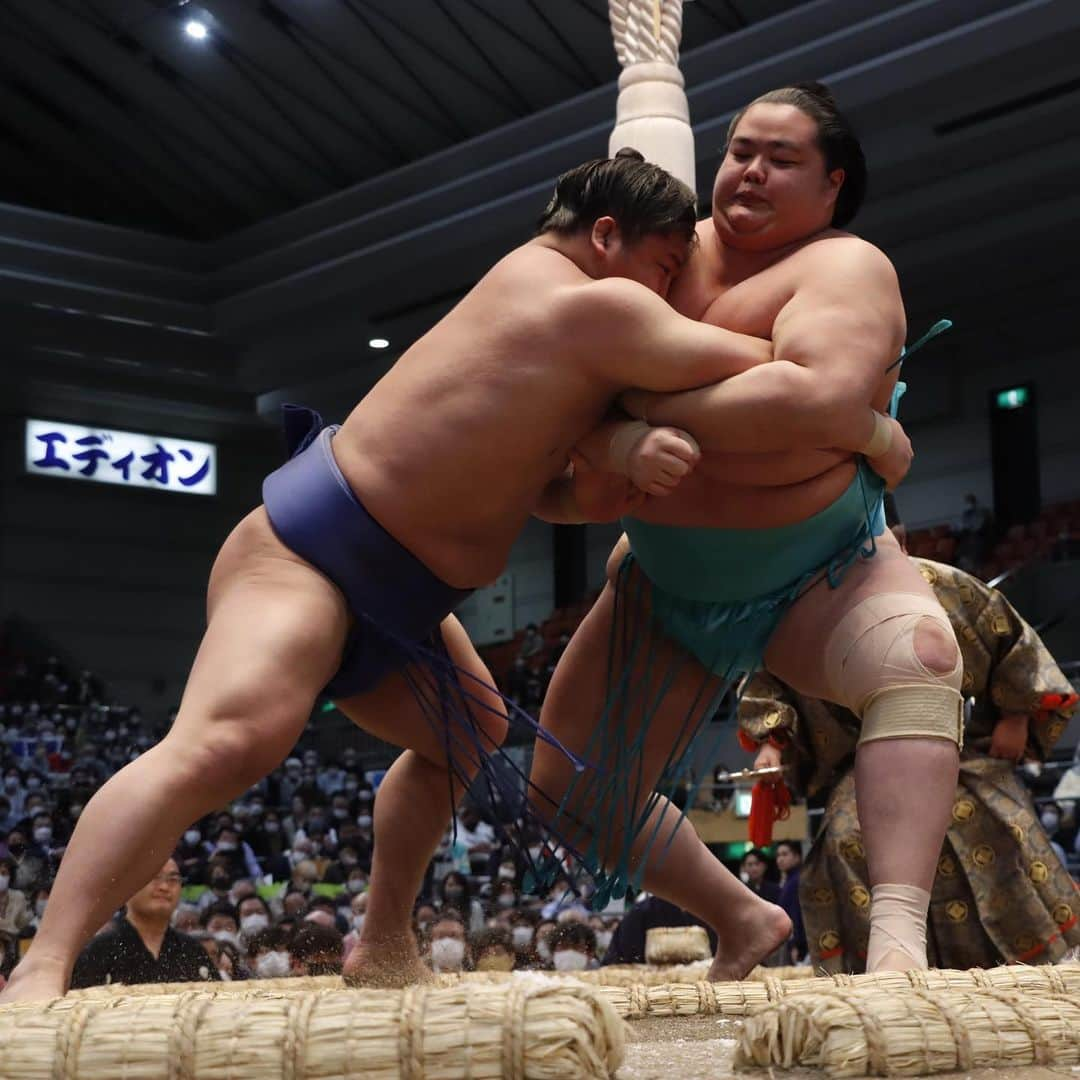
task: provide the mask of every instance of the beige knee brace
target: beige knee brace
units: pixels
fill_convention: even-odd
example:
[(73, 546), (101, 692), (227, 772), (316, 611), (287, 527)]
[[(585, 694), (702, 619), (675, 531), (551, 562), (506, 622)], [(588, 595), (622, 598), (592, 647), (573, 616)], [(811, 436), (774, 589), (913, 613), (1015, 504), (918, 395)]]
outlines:
[(954, 639), (952, 627), (937, 601), (917, 594), (885, 593), (862, 600), (840, 620), (827, 641), (825, 655), (826, 673), (834, 700), (855, 712), (863, 720), (860, 744), (871, 740), (907, 737), (945, 738), (963, 746), (963, 702), (959, 691), (964, 667), (960, 657), (951, 672), (935, 673), (924, 665), (914, 650), (914, 638), (917, 625), (924, 619), (932, 619)]

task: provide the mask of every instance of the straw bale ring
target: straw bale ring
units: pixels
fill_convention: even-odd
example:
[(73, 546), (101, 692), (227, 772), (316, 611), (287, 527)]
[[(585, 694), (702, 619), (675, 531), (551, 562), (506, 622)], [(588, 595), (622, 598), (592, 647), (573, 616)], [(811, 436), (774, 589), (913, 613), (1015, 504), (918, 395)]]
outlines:
[(587, 987), (543, 981), (497, 984), (420, 985), (401, 991), (343, 989), (342, 985), (295, 990), (296, 979), (287, 989), (250, 988), (239, 994), (208, 993), (204, 984), (179, 994), (71, 996), (44, 1004), (0, 1007), (0, 1080), (204, 1080), (307, 1080), (330, 1077), (400, 1080), (505, 1077), (515, 1080), (609, 1077), (620, 1065), (624, 1054), (623, 1024), (599, 994)]
[(1080, 1062), (1080, 996), (1066, 996), (1048, 988), (1052, 980), (1044, 978), (1039, 995), (1016, 990), (958, 989), (887, 991), (877, 987), (835, 988), (819, 995), (799, 994), (757, 1012), (744, 1023), (736, 1053), (735, 1066), (817, 1066), (833, 1077), (872, 1075), (922, 1075), (988, 1066), (1017, 1067), (1036, 1065), (1067, 1066)]

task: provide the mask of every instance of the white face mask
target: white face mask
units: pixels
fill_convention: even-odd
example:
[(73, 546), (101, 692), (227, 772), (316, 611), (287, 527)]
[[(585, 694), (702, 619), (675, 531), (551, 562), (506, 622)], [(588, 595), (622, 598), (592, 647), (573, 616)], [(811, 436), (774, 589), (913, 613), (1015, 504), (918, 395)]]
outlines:
[(546, 939), (539, 939), (536, 944), (536, 951), (539, 957), (546, 962), (552, 960), (552, 955), (549, 943)]
[(357, 825), (362, 829), (371, 828), (373, 821), (372, 817), (369, 815), (359, 815), (357, 818)]
[(576, 950), (566, 949), (561, 949), (554, 952), (553, 961), (555, 970), (565, 972), (585, 971), (589, 959), (587, 955)]
[(201, 833), (197, 830), (187, 830), (184, 834), (184, 842), (190, 846), (198, 844), (201, 838)]
[(35, 913), (38, 918), (40, 918), (44, 915), (47, 904), (47, 900), (37, 900), (35, 903)]
[(515, 948), (520, 949), (524, 949), (531, 943), (533, 936), (533, 931), (531, 927), (527, 926), (517, 926), (512, 929), (512, 938)]
[(1055, 811), (1044, 811), (1041, 815), (1040, 820), (1043, 827), (1047, 833), (1053, 834), (1058, 829), (1060, 822), (1060, 817)]
[(269, 926), (269, 921), (266, 915), (261, 913), (253, 913), (246, 916), (241, 919), (241, 930), (246, 934), (251, 936)]
[(52, 838), (52, 829), (48, 826), (41, 826), (34, 829), (34, 838), (37, 843), (43, 845), (48, 844)]
[(350, 893), (355, 894), (362, 892), (366, 887), (367, 883), (364, 878), (352, 878), (348, 881), (347, 888)]
[(216, 941), (229, 943), (235, 946), (238, 946), (237, 935), (229, 931), (222, 930), (220, 931), (214, 932), (213, 936)]
[(290, 954), (285, 951), (275, 951), (261, 954), (256, 961), (256, 974), (262, 978), (279, 978), (288, 976), (290, 969)]
[(0, 893), (7, 893), (10, 883), (10, 875), (5, 874), (0, 876)]
[(437, 971), (458, 971), (462, 969), (465, 956), (465, 942), (455, 938), (441, 938), (431, 943), (431, 958), (433, 968)]
[(601, 952), (606, 952), (610, 945), (614, 933), (610, 930), (596, 931), (596, 939), (597, 945)]
[(516, 868), (511, 864), (500, 866), (498, 873), (499, 880), (513, 881), (516, 877)]
[(358, 934), (362, 932), (366, 916), (364, 913), (353, 915), (352, 920), (352, 924), (355, 930)]

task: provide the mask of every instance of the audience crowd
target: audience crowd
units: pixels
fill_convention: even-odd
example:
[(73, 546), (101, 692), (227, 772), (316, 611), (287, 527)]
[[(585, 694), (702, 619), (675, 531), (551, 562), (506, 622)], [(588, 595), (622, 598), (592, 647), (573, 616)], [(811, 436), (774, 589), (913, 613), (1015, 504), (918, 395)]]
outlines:
[[(75, 985), (120, 978), (265, 978), (338, 972), (363, 930), (373, 847), (373, 812), (380, 773), (365, 773), (356, 750), (347, 747), (328, 762), (302, 740), (294, 757), (232, 804), (189, 826), (171, 860), (85, 950), (75, 973)], [(4, 668), (0, 657), (0, 982), (8, 974), (39, 925), (64, 848), (89, 797), (111, 774), (147, 749), (161, 735), (134, 710), (106, 705), (101, 683), (87, 670), (72, 678), (53, 657), (35, 671), (21, 661)], [(560, 858), (526, 825), (514, 831), (520, 844), (510, 847), (479, 807), (466, 802), (442, 840), (415, 906), (413, 925), (421, 953), (434, 971), (535, 969), (576, 972), (602, 963), (642, 961), (648, 927), (693, 922), (692, 917), (654, 898), (641, 897), (636, 907), (594, 913), (568, 873), (543, 892), (530, 891), (530, 863)], [(797, 931), (773, 962), (799, 962), (807, 953), (797, 906), (800, 845), (782, 841), (773, 856), (758, 849), (747, 852), (738, 868), (749, 887), (788, 909)], [(566, 636), (550, 647), (533, 626), (519, 657), (530, 674), (520, 687), (521, 706), (534, 709)], [(1060, 804), (1048, 800), (1047, 779), (1032, 773), (1029, 781), (1043, 799), (1043, 822), (1055, 842), (1080, 851), (1072, 800)], [(127, 955), (121, 973), (114, 967), (116, 954)]]

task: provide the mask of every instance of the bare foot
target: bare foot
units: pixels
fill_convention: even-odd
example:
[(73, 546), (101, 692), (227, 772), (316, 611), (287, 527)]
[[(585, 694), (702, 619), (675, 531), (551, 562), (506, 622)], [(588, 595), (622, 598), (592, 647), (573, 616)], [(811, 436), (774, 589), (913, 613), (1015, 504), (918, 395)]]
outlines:
[(343, 974), (346, 985), (354, 987), (393, 989), (430, 981), (432, 977), (430, 970), (421, 961), (414, 939), (410, 933), (399, 937), (384, 939), (378, 942), (362, 941), (351, 952), (345, 965)]
[(0, 1006), (19, 1003), (52, 1000), (65, 995), (67, 982), (64, 970), (61, 966), (34, 965), (30, 967), (25, 959), (13, 971), (5, 987), (0, 993)]
[(755, 897), (752, 902), (746, 903), (734, 917), (725, 924), (719, 938), (717, 953), (707, 977), (711, 981), (737, 981), (745, 978), (754, 967), (764, 960), (790, 937), (792, 930), (791, 920), (781, 907)]

